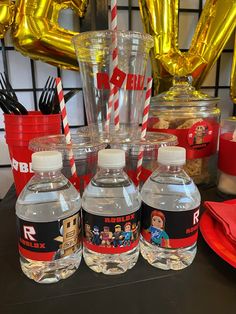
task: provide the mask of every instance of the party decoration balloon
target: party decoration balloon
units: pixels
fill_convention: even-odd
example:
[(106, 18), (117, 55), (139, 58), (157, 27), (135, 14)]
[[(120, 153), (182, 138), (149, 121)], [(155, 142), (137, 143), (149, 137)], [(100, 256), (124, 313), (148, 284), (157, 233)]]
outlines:
[(9, 27), (13, 22), (14, 18), (14, 6), (15, 6), (14, 2), (7, 0), (2, 0), (0, 4), (0, 38), (4, 38), (4, 36)]
[(235, 35), (234, 50), (232, 66), (231, 72), (230, 85), (230, 95), (232, 100), (235, 105), (236, 103), (236, 33)]
[(15, 20), (12, 29), (12, 37), (15, 48), (24, 55), (34, 59), (43, 61), (53, 65), (68, 69), (78, 70), (78, 65), (75, 53), (74, 48), (71, 42), (72, 37), (78, 33), (63, 28), (59, 26), (58, 21), (60, 11), (64, 9), (71, 8), (77, 15), (81, 17), (84, 15), (87, 3), (87, 0), (19, 0), (16, 4), (16, 11)]
[[(196, 75), (196, 86), (200, 86), (210, 69), (216, 61), (220, 55), (225, 45), (232, 34), (235, 28), (236, 24), (236, 0), (208, 0), (205, 5), (202, 13), (195, 33), (189, 50), (189, 54), (193, 56), (197, 56), (203, 58), (206, 65), (201, 72), (200, 75)], [(195, 65), (195, 69), (198, 67)]]
[(156, 92), (161, 92), (160, 88), (165, 90), (170, 84), (171, 77), (175, 75), (180, 76), (192, 75), (194, 79), (194, 86), (199, 87), (210, 69), (214, 64), (221, 53), (227, 41), (233, 32), (236, 25), (236, 0), (207, 0), (198, 23), (190, 48), (187, 52), (181, 52), (178, 47), (178, 10), (179, 0), (139, 0), (140, 11), (145, 28), (148, 33), (154, 36), (154, 40), (155, 44), (152, 56), (152, 65), (154, 69), (155, 82), (161, 79), (162, 81), (156, 87)]

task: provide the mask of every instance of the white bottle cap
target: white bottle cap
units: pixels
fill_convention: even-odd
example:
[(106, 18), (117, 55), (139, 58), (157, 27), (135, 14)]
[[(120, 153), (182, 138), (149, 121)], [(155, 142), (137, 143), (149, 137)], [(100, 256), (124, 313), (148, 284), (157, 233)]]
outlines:
[(36, 171), (51, 171), (58, 170), (62, 168), (62, 154), (58, 151), (42, 151), (40, 152), (36, 152), (32, 154), (32, 169)]
[(166, 146), (168, 147), (160, 147), (158, 150), (158, 161), (160, 164), (167, 165), (181, 165), (185, 164), (186, 160), (186, 149), (182, 147), (170, 146)]
[(125, 153), (123, 150), (119, 149), (103, 149), (98, 152), (98, 166), (104, 168), (121, 168), (125, 166)]

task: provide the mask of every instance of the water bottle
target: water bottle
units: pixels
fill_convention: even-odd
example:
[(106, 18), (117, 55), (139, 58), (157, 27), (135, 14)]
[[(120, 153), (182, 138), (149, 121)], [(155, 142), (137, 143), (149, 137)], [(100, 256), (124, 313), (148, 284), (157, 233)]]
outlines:
[(98, 164), (99, 170), (86, 188), (83, 195), (82, 200), (84, 232), (83, 245), (83, 256), (86, 263), (93, 271), (106, 274), (118, 274), (123, 273), (130, 269), (136, 264), (139, 254), (140, 218), (140, 214), (141, 198), (138, 190), (123, 169), (125, 165), (125, 151), (117, 149), (108, 149), (99, 151), (98, 156)]
[(61, 172), (62, 166), (62, 156), (60, 152), (54, 151), (44, 151), (32, 154), (32, 168), (35, 174), (25, 187), (19, 196), (16, 203), (16, 216), (17, 222), (18, 244), (20, 256), (20, 262), (23, 273), (28, 277), (39, 283), (53, 283), (71, 276), (79, 266), (82, 257), (81, 232), (81, 202), (80, 195), (74, 187)]
[(183, 269), (191, 264), (196, 254), (197, 248), (196, 244), (197, 242), (199, 216), (200, 196), (198, 189), (191, 179), (183, 169), (186, 159), (186, 150), (181, 147), (174, 147), (171, 146), (158, 148), (158, 161), (159, 167), (149, 178), (142, 187), (141, 194), (142, 199), (141, 234), (140, 244), (142, 256), (153, 266), (161, 269), (168, 270), (170, 269), (177, 270)]

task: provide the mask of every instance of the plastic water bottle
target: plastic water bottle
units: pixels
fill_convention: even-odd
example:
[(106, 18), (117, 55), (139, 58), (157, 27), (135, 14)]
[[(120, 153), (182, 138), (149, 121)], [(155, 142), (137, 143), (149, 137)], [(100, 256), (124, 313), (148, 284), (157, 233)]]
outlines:
[(80, 195), (74, 187), (61, 172), (62, 164), (62, 156), (60, 152), (54, 151), (37, 152), (32, 155), (32, 168), (35, 174), (28, 183), (17, 199), (16, 208), (18, 239), (20, 258), (20, 262), (22, 270), (26, 276), (35, 281), (41, 283), (53, 283), (66, 278), (73, 274), (79, 266), (82, 254), (81, 239), (81, 202)]
[(173, 147), (160, 147), (158, 153), (158, 159), (159, 167), (149, 178), (142, 187), (141, 194), (142, 199), (141, 236), (140, 243), (142, 255), (152, 266), (166, 270), (170, 269), (177, 270), (183, 269), (191, 264), (196, 254), (197, 246), (196, 246), (198, 231), (200, 196), (198, 189), (191, 179), (182, 168), (186, 160), (186, 152), (184, 148), (180, 147)]
[(138, 260), (139, 252), (140, 218), (140, 214), (141, 198), (138, 190), (123, 170), (125, 163), (125, 151), (117, 149), (107, 149), (99, 151), (98, 156), (98, 162), (99, 170), (86, 188), (83, 195), (82, 200), (84, 232), (83, 249), (83, 256), (86, 263), (90, 268), (96, 272), (107, 274), (118, 274), (123, 273), (134, 266)]

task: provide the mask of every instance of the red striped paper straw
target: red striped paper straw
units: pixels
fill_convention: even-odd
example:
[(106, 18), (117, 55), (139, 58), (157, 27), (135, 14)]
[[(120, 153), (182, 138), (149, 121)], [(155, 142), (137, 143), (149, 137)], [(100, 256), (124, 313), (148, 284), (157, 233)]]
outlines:
[[(108, 107), (105, 126), (107, 130), (108, 129), (109, 129), (113, 104), (114, 102), (114, 118), (115, 130), (118, 130), (120, 121), (119, 114), (119, 91), (117, 87), (112, 85), (111, 84), (111, 89), (108, 102)], [(111, 30), (113, 31), (117, 31), (117, 1), (115, 0), (111, 0)], [(118, 65), (118, 56), (117, 37), (115, 33), (112, 40), (113, 51), (112, 52), (112, 67), (113, 71)]]
[[(72, 144), (71, 138), (71, 135), (68, 122), (66, 108), (65, 103), (62, 86), (61, 79), (62, 78), (57, 77), (56, 80), (57, 93), (59, 101), (62, 118), (64, 131), (66, 142), (67, 146), (68, 144), (70, 148)], [(69, 160), (71, 171), (72, 176), (70, 181), (71, 181), (76, 188), (79, 189), (79, 182), (78, 184), (79, 179), (77, 175), (75, 162), (73, 152), (71, 148), (69, 151)]]
[[(147, 82), (147, 88), (145, 98), (145, 102), (143, 112), (143, 117), (141, 131), (141, 140), (144, 140), (146, 136), (148, 120), (149, 112), (150, 108), (150, 104), (152, 85), (153, 79), (150, 77)], [(140, 149), (138, 154), (137, 169), (137, 180), (139, 183), (139, 178), (142, 170), (143, 156), (144, 149), (142, 145), (141, 144)]]
[(117, 23), (118, 25), (117, 20), (117, 0), (111, 0), (111, 30), (117, 30)]

